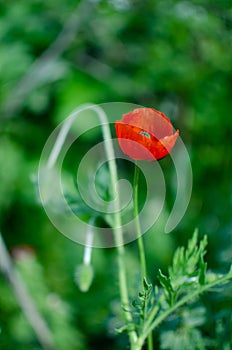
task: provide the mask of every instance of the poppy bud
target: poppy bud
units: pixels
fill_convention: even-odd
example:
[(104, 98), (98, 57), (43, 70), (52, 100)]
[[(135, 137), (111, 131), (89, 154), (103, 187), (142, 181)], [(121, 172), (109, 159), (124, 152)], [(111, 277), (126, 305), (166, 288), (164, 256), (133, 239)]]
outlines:
[(75, 281), (77, 285), (82, 292), (87, 292), (91, 286), (94, 275), (94, 271), (92, 265), (88, 264), (81, 264), (76, 267), (75, 274)]

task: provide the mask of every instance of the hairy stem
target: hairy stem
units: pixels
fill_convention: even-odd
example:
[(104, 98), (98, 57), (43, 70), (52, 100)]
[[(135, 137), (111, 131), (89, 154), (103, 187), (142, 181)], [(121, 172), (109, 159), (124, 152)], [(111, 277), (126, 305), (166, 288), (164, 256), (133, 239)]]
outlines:
[[(115, 187), (118, 181), (114, 150), (109, 125), (108, 120), (104, 111), (101, 107), (93, 104), (86, 104), (77, 108), (67, 119), (63, 124), (59, 134), (47, 160), (47, 168), (48, 170), (54, 167), (58, 159), (67, 138), (69, 132), (74, 122), (81, 112), (87, 109), (95, 111), (99, 119), (102, 130), (106, 155), (109, 163), (109, 167), (111, 182), (111, 187), (113, 192), (115, 191)], [(114, 240), (117, 251), (118, 265), (118, 275), (121, 301), (124, 308), (128, 308), (129, 304), (129, 299), (126, 275), (125, 251), (122, 228), (120, 209), (120, 202), (118, 193), (116, 193), (114, 203), (113, 226)], [(137, 333), (133, 330), (128, 331), (131, 347), (132, 350), (137, 340)], [(124, 310), (124, 317), (127, 325), (131, 324), (133, 320), (130, 312)]]
[(145, 252), (144, 245), (141, 232), (141, 228), (139, 219), (138, 204), (138, 192), (139, 168), (137, 165), (137, 161), (135, 164), (134, 176), (133, 191), (134, 215), (135, 223), (135, 225), (137, 238), (139, 253), (142, 275), (142, 282), (144, 277), (147, 277), (146, 264)]
[[(129, 299), (126, 279), (125, 256), (125, 248), (123, 244), (123, 236), (121, 219), (120, 210), (120, 202), (118, 193), (117, 192), (115, 197), (114, 214), (114, 227), (113, 227), (115, 243), (117, 248), (118, 255), (119, 279), (119, 283), (121, 299), (122, 305), (124, 308), (129, 306)], [(117, 171), (114, 152), (113, 143), (112, 145), (110, 130), (108, 124), (102, 123), (103, 135), (104, 141), (108, 143), (105, 144), (105, 149), (109, 163), (109, 168), (111, 180), (111, 184), (113, 192), (118, 181)], [(134, 330), (129, 331), (129, 335), (131, 346), (132, 350), (137, 339), (137, 335)], [(132, 317), (130, 312), (124, 311), (124, 316), (127, 323), (128, 324), (132, 323)]]
[[(133, 190), (134, 215), (136, 231), (138, 245), (140, 264), (141, 264), (142, 278), (142, 282), (143, 284), (143, 279), (147, 277), (147, 273), (146, 262), (145, 252), (143, 240), (141, 230), (140, 222), (139, 218), (138, 199), (139, 176), (139, 169), (137, 161), (135, 163), (134, 175)], [(151, 332), (148, 336), (148, 350), (153, 350), (153, 343), (152, 334)]]

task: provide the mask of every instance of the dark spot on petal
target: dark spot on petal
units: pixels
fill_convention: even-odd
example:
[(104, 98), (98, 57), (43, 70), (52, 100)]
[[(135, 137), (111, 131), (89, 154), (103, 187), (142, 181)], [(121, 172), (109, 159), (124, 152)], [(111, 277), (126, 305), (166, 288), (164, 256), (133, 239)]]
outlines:
[(148, 138), (150, 139), (151, 137), (149, 133), (145, 131), (140, 131), (139, 134), (143, 135)]

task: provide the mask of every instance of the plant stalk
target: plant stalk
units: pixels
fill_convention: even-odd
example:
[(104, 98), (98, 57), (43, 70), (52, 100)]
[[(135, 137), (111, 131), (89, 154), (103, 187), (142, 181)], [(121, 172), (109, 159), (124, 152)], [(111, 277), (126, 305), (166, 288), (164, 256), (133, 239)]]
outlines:
[[(122, 226), (120, 211), (120, 200), (117, 192), (115, 196), (114, 213), (114, 221), (113, 230), (116, 248), (117, 249), (118, 265), (119, 281), (120, 295), (123, 308), (128, 308), (130, 304), (129, 299), (126, 277), (125, 258), (125, 250), (123, 237)], [(115, 159), (114, 150), (111, 138), (110, 130), (108, 124), (102, 123), (103, 137), (105, 144), (105, 150), (109, 163), (109, 167), (111, 182), (111, 187), (114, 192), (115, 188), (118, 181), (117, 171)], [(137, 335), (135, 331), (131, 329), (128, 333), (130, 341), (131, 349), (136, 350), (135, 346), (137, 339)], [(131, 324), (133, 321), (132, 316), (130, 312), (124, 310), (124, 315), (127, 325)]]
[[(78, 107), (69, 117), (62, 127), (48, 159), (47, 164), (48, 169), (53, 168), (61, 151), (70, 129), (73, 123), (76, 119), (79, 113), (87, 109), (91, 109), (95, 111), (100, 121), (103, 136), (106, 155), (109, 162), (109, 167), (111, 182), (111, 187), (113, 192), (118, 181), (114, 150), (109, 125), (108, 120), (104, 111), (101, 107), (93, 104), (85, 104), (85, 105)], [(125, 256), (125, 252), (120, 212), (120, 202), (118, 194), (116, 193), (114, 204), (114, 218), (113, 229), (115, 244), (117, 250), (118, 264), (118, 276), (119, 280), (120, 296), (123, 307), (127, 307), (130, 305), (126, 278)], [(139, 350), (133, 347), (137, 341), (137, 333), (133, 330), (127, 332), (130, 340), (131, 350)], [(127, 325), (132, 324), (133, 320), (130, 312), (124, 310), (124, 317)]]
[[(138, 163), (136, 160), (135, 165), (134, 174), (133, 189), (133, 193), (134, 213), (135, 225), (137, 238), (139, 254), (140, 264), (141, 264), (142, 280), (142, 286), (143, 284), (143, 279), (148, 277), (147, 276), (146, 259), (145, 254), (144, 243), (143, 241), (141, 229), (139, 217), (138, 198), (139, 177), (139, 170)], [(153, 350), (153, 344), (152, 333), (149, 333), (148, 338), (148, 350)]]
[(137, 238), (139, 254), (140, 264), (141, 264), (142, 278), (142, 283), (144, 277), (147, 277), (146, 264), (145, 252), (144, 245), (141, 232), (141, 228), (139, 219), (138, 200), (138, 192), (139, 172), (139, 168), (136, 160), (135, 165), (134, 174), (133, 189), (133, 193), (134, 213), (135, 225)]

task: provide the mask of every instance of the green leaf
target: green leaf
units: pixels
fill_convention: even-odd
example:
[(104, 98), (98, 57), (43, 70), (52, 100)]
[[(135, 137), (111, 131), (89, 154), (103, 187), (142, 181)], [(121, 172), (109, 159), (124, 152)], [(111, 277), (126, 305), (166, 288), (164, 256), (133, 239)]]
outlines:
[[(197, 231), (195, 231), (192, 238), (189, 240), (186, 250), (182, 247), (177, 249), (176, 253), (174, 255), (173, 266), (169, 268), (169, 276), (165, 276), (159, 269), (158, 278), (163, 289), (163, 293), (159, 292), (159, 298), (156, 297), (156, 305), (154, 301), (145, 318), (144, 325), (141, 337), (144, 341), (150, 332), (159, 326), (161, 322), (186, 304), (197, 298), (201, 293), (212, 290), (228, 282), (232, 277), (232, 267), (226, 275), (207, 274), (207, 265), (204, 260), (204, 256), (206, 253), (207, 237), (205, 236), (198, 245), (197, 238)], [(165, 337), (162, 346), (165, 349), (179, 349), (181, 344), (182, 344), (181, 348), (184, 348), (184, 343), (173, 339), (173, 341), (168, 342), (168, 337)], [(197, 316), (195, 320), (191, 320), (189, 321), (198, 324), (203, 320)], [(177, 339), (176, 333), (170, 333), (170, 340), (174, 334)], [(186, 341), (186, 350), (188, 347), (190, 341)], [(189, 261), (191, 261), (192, 266), (191, 267)], [(203, 350), (203, 347), (198, 348)]]
[(187, 248), (179, 247), (174, 254), (173, 263), (172, 267), (169, 268), (169, 275), (172, 282), (172, 286), (175, 291), (179, 293), (189, 288), (194, 284), (196, 279), (197, 279), (200, 284), (204, 284), (206, 271), (206, 266), (203, 259), (206, 253), (207, 239), (205, 235), (198, 245), (198, 230), (195, 230), (191, 239), (188, 241)]
[(207, 267), (207, 263), (204, 262), (203, 252), (200, 256), (200, 265), (198, 278), (199, 282), (200, 285), (204, 285), (205, 284), (205, 280)]
[(198, 238), (198, 229), (195, 229), (192, 237), (189, 241), (188, 244), (186, 252), (186, 257), (191, 257), (189, 256), (193, 255), (194, 251), (196, 250)]
[(158, 278), (163, 288), (164, 288), (168, 295), (168, 300), (169, 305), (172, 305), (174, 300), (175, 294), (175, 292), (171, 283), (171, 279), (163, 274), (159, 268), (158, 273)]
[(150, 293), (152, 289), (152, 284), (148, 283), (145, 277), (143, 279), (143, 283), (144, 289), (145, 291)]

